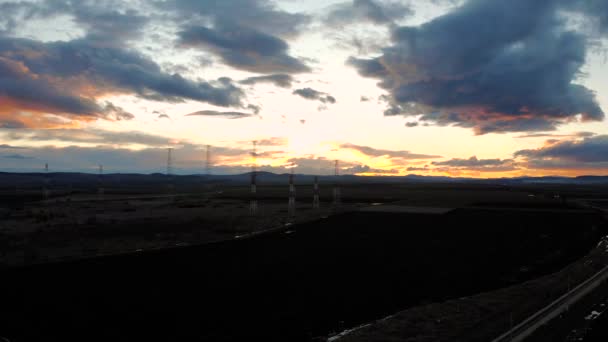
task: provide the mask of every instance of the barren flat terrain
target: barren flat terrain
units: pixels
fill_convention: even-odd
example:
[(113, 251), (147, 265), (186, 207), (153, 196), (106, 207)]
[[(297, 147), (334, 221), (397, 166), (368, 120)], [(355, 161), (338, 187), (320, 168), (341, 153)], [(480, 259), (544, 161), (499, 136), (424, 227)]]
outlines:
[[(2, 229), (5, 268), (2, 272), (0, 320), (0, 335), (16, 341), (58, 340), (127, 341), (146, 339), (229, 341), (255, 340), (274, 341), (299, 341), (322, 340), (363, 324), (373, 324), (343, 337), (344, 341), (391, 340), (433, 341), (454, 339), (483, 341), (508, 329), (508, 315), (521, 319), (595, 272), (604, 260), (593, 250), (607, 231), (602, 212), (588, 207), (590, 202), (601, 205), (601, 196), (591, 189), (571, 191), (565, 201), (566, 189), (544, 192), (531, 188), (510, 188), (502, 186), (435, 184), (371, 185), (341, 184), (343, 197), (339, 208), (331, 205), (331, 183), (323, 186), (321, 210), (313, 210), (306, 198), (313, 195), (309, 185), (299, 184), (296, 217), (288, 217), (285, 186), (268, 184), (259, 191), (259, 213), (250, 216), (248, 187), (239, 185), (208, 188), (206, 192), (144, 193), (112, 193), (111, 188), (102, 197), (91, 193), (57, 194), (41, 204), (36, 200), (6, 206)], [(374, 321), (395, 315), (379, 324)]]

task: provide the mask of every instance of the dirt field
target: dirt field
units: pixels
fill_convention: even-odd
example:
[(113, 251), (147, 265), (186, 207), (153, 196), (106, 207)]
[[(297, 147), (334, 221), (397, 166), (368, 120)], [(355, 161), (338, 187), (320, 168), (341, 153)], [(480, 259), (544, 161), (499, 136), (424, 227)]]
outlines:
[[(574, 190), (554, 190), (492, 186), (440, 184), (371, 185), (343, 184), (341, 210), (331, 208), (331, 185), (321, 188), (322, 210), (311, 210), (312, 190), (299, 186), (297, 217), (287, 218), (286, 186), (263, 186), (259, 193), (260, 212), (254, 218), (249, 215), (247, 186), (216, 188), (205, 193), (145, 194), (107, 192), (102, 201), (95, 194), (56, 195), (45, 203), (26, 201), (6, 206), (0, 232), (5, 269), (0, 272), (0, 335), (14, 341), (62, 340), (127, 341), (147, 339), (225, 341), (261, 340), (266, 341), (318, 341), (344, 330), (375, 321), (402, 311), (408, 313), (393, 325), (375, 325), (371, 332), (366, 328), (345, 338), (364, 340), (427, 340), (482, 340), (509, 326), (504, 315), (523, 317), (544, 302), (564, 292), (569, 282), (584, 278), (595, 270), (595, 265), (576, 266), (567, 273), (518, 286), (524, 282), (557, 272), (586, 255), (606, 233), (606, 223), (601, 212), (583, 207), (587, 201), (602, 206), (602, 197), (592, 189)], [(253, 236), (247, 234), (269, 229), (275, 231)], [(510, 291), (487, 292), (512, 286)], [(437, 207), (451, 209), (446, 211), (430, 210)], [(481, 301), (471, 299), (482, 293)], [(377, 210), (385, 205), (393, 210)], [(493, 323), (482, 320), (494, 317)], [(359, 209), (373, 207), (371, 212)]]
[(447, 300), (507, 286), (553, 272), (584, 255), (595, 243), (601, 231), (599, 218), (591, 212), (542, 213), (481, 210), (460, 210), (444, 215), (349, 213), (295, 226), (292, 231), (196, 247), (172, 249), (10, 270), (3, 272), (2, 297), (2, 332), (18, 341), (33, 341), (42, 338), (78, 340), (131, 340), (154, 336), (172, 340), (240, 341), (250, 339), (269, 341), (306, 341), (383, 317), (406, 308)]

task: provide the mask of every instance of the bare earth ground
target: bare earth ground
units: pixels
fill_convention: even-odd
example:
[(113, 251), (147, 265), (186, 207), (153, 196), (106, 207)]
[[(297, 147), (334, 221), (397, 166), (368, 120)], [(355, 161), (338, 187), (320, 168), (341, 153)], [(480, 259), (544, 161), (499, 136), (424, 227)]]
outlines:
[(0, 264), (15, 265), (45, 262), (69, 258), (76, 258), (207, 243), (235, 238), (253, 233), (285, 227), (286, 224), (295, 224), (329, 215), (333, 209), (325, 204), (321, 209), (313, 211), (310, 207), (299, 204), (294, 217), (287, 217), (286, 205), (277, 201), (267, 201), (259, 206), (258, 215), (249, 215), (249, 202), (245, 200), (197, 198), (192, 196), (157, 197), (105, 196), (103, 200), (87, 195), (55, 198), (41, 205), (30, 205), (21, 210), (13, 210), (0, 223), (0, 244), (4, 244), (0, 257)]
[[(123, 253), (201, 244), (244, 237), (252, 233), (279, 229), (288, 230), (291, 225), (310, 222), (332, 215), (330, 185), (322, 188), (322, 208), (317, 211), (311, 209), (311, 186), (298, 186), (298, 207), (294, 218), (287, 217), (286, 186), (267, 186), (258, 194), (259, 212), (255, 217), (249, 214), (248, 186), (234, 186), (201, 193), (181, 193), (170, 196), (164, 193), (113, 193), (109, 188), (103, 199), (93, 194), (80, 193), (71, 195), (59, 194), (45, 202), (36, 201), (0, 210), (0, 265), (11, 266)], [(585, 258), (571, 264), (559, 272), (503, 289), (462, 298), (410, 308), (344, 335), (339, 341), (487, 341), (505, 331), (592, 274), (607, 262), (605, 246), (599, 246)], [(603, 189), (539, 189), (534, 187), (514, 189), (496, 186), (429, 184), (386, 185), (343, 185), (341, 211), (367, 210), (440, 214), (454, 208), (482, 208), (499, 212), (503, 208), (514, 210), (559, 212), (576, 211), (582, 202), (600, 206), (605, 205)], [(563, 200), (566, 193), (568, 197), (568, 205)]]
[(396, 341), (424, 342), (437, 341), (489, 341), (506, 331), (570, 289), (591, 276), (608, 264), (608, 238), (582, 259), (553, 274), (500, 290), (448, 301), (443, 303), (435, 303), (424, 306), (412, 308), (368, 324), (352, 331), (344, 332), (342, 336), (336, 336), (329, 340), (342, 342), (379, 341), (391, 342)]
[[(49, 200), (43, 201), (38, 189), (21, 190), (21, 195), (31, 198), (22, 205), (0, 208), (0, 265), (17, 265), (93, 256), (205, 243), (230, 239), (236, 236), (283, 227), (287, 224), (314, 220), (333, 213), (331, 185), (321, 185), (321, 210), (312, 210), (312, 185), (297, 185), (296, 217), (287, 217), (287, 186), (259, 186), (258, 195), (258, 214), (252, 217), (249, 212), (249, 186), (222, 186), (175, 189), (179, 194), (168, 195), (164, 189), (138, 189), (130, 191), (107, 188), (104, 197), (88, 192), (56, 189)], [(456, 207), (465, 207), (486, 201), (525, 204), (547, 204), (547, 198), (531, 197), (529, 191), (511, 191), (499, 186), (415, 184), (365, 185), (342, 185), (342, 203), (339, 211), (357, 210), (375, 204), (396, 203), (398, 208), (408, 207), (412, 212), (437, 211), (436, 207), (442, 207), (440, 213)], [(4, 196), (10, 200), (14, 190), (4, 190)]]

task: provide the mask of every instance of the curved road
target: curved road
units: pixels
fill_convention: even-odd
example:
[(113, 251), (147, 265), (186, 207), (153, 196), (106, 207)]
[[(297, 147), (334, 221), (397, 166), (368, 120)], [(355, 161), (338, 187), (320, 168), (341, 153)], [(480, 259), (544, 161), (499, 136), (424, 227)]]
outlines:
[(537, 329), (559, 315), (572, 305), (589, 293), (604, 282), (608, 280), (608, 266), (606, 266), (592, 277), (587, 280), (576, 287), (533, 315), (510, 330), (496, 338), (491, 342), (516, 341), (523, 341)]

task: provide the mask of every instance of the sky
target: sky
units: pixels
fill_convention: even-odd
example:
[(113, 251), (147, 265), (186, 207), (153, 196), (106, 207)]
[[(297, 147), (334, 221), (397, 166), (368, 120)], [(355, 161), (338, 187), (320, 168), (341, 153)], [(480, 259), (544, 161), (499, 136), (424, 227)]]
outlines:
[(281, 173), (334, 174), (334, 160), (340, 160), (340, 173), (363, 175), (417, 175), (493, 178), (498, 177), (608, 175), (608, 127), (604, 119), (608, 106), (608, 2), (601, 0), (412, 0), (406, 1), (384, 0), (274, 0), (100, 0), (0, 0), (0, 172), (41, 172), (47, 162), (51, 171), (95, 172), (101, 164), (106, 172), (165, 173), (168, 147), (172, 149), (174, 173), (191, 174), (206, 172), (206, 153), (209, 149), (212, 174), (246, 173), (254, 163), (259, 170)]

